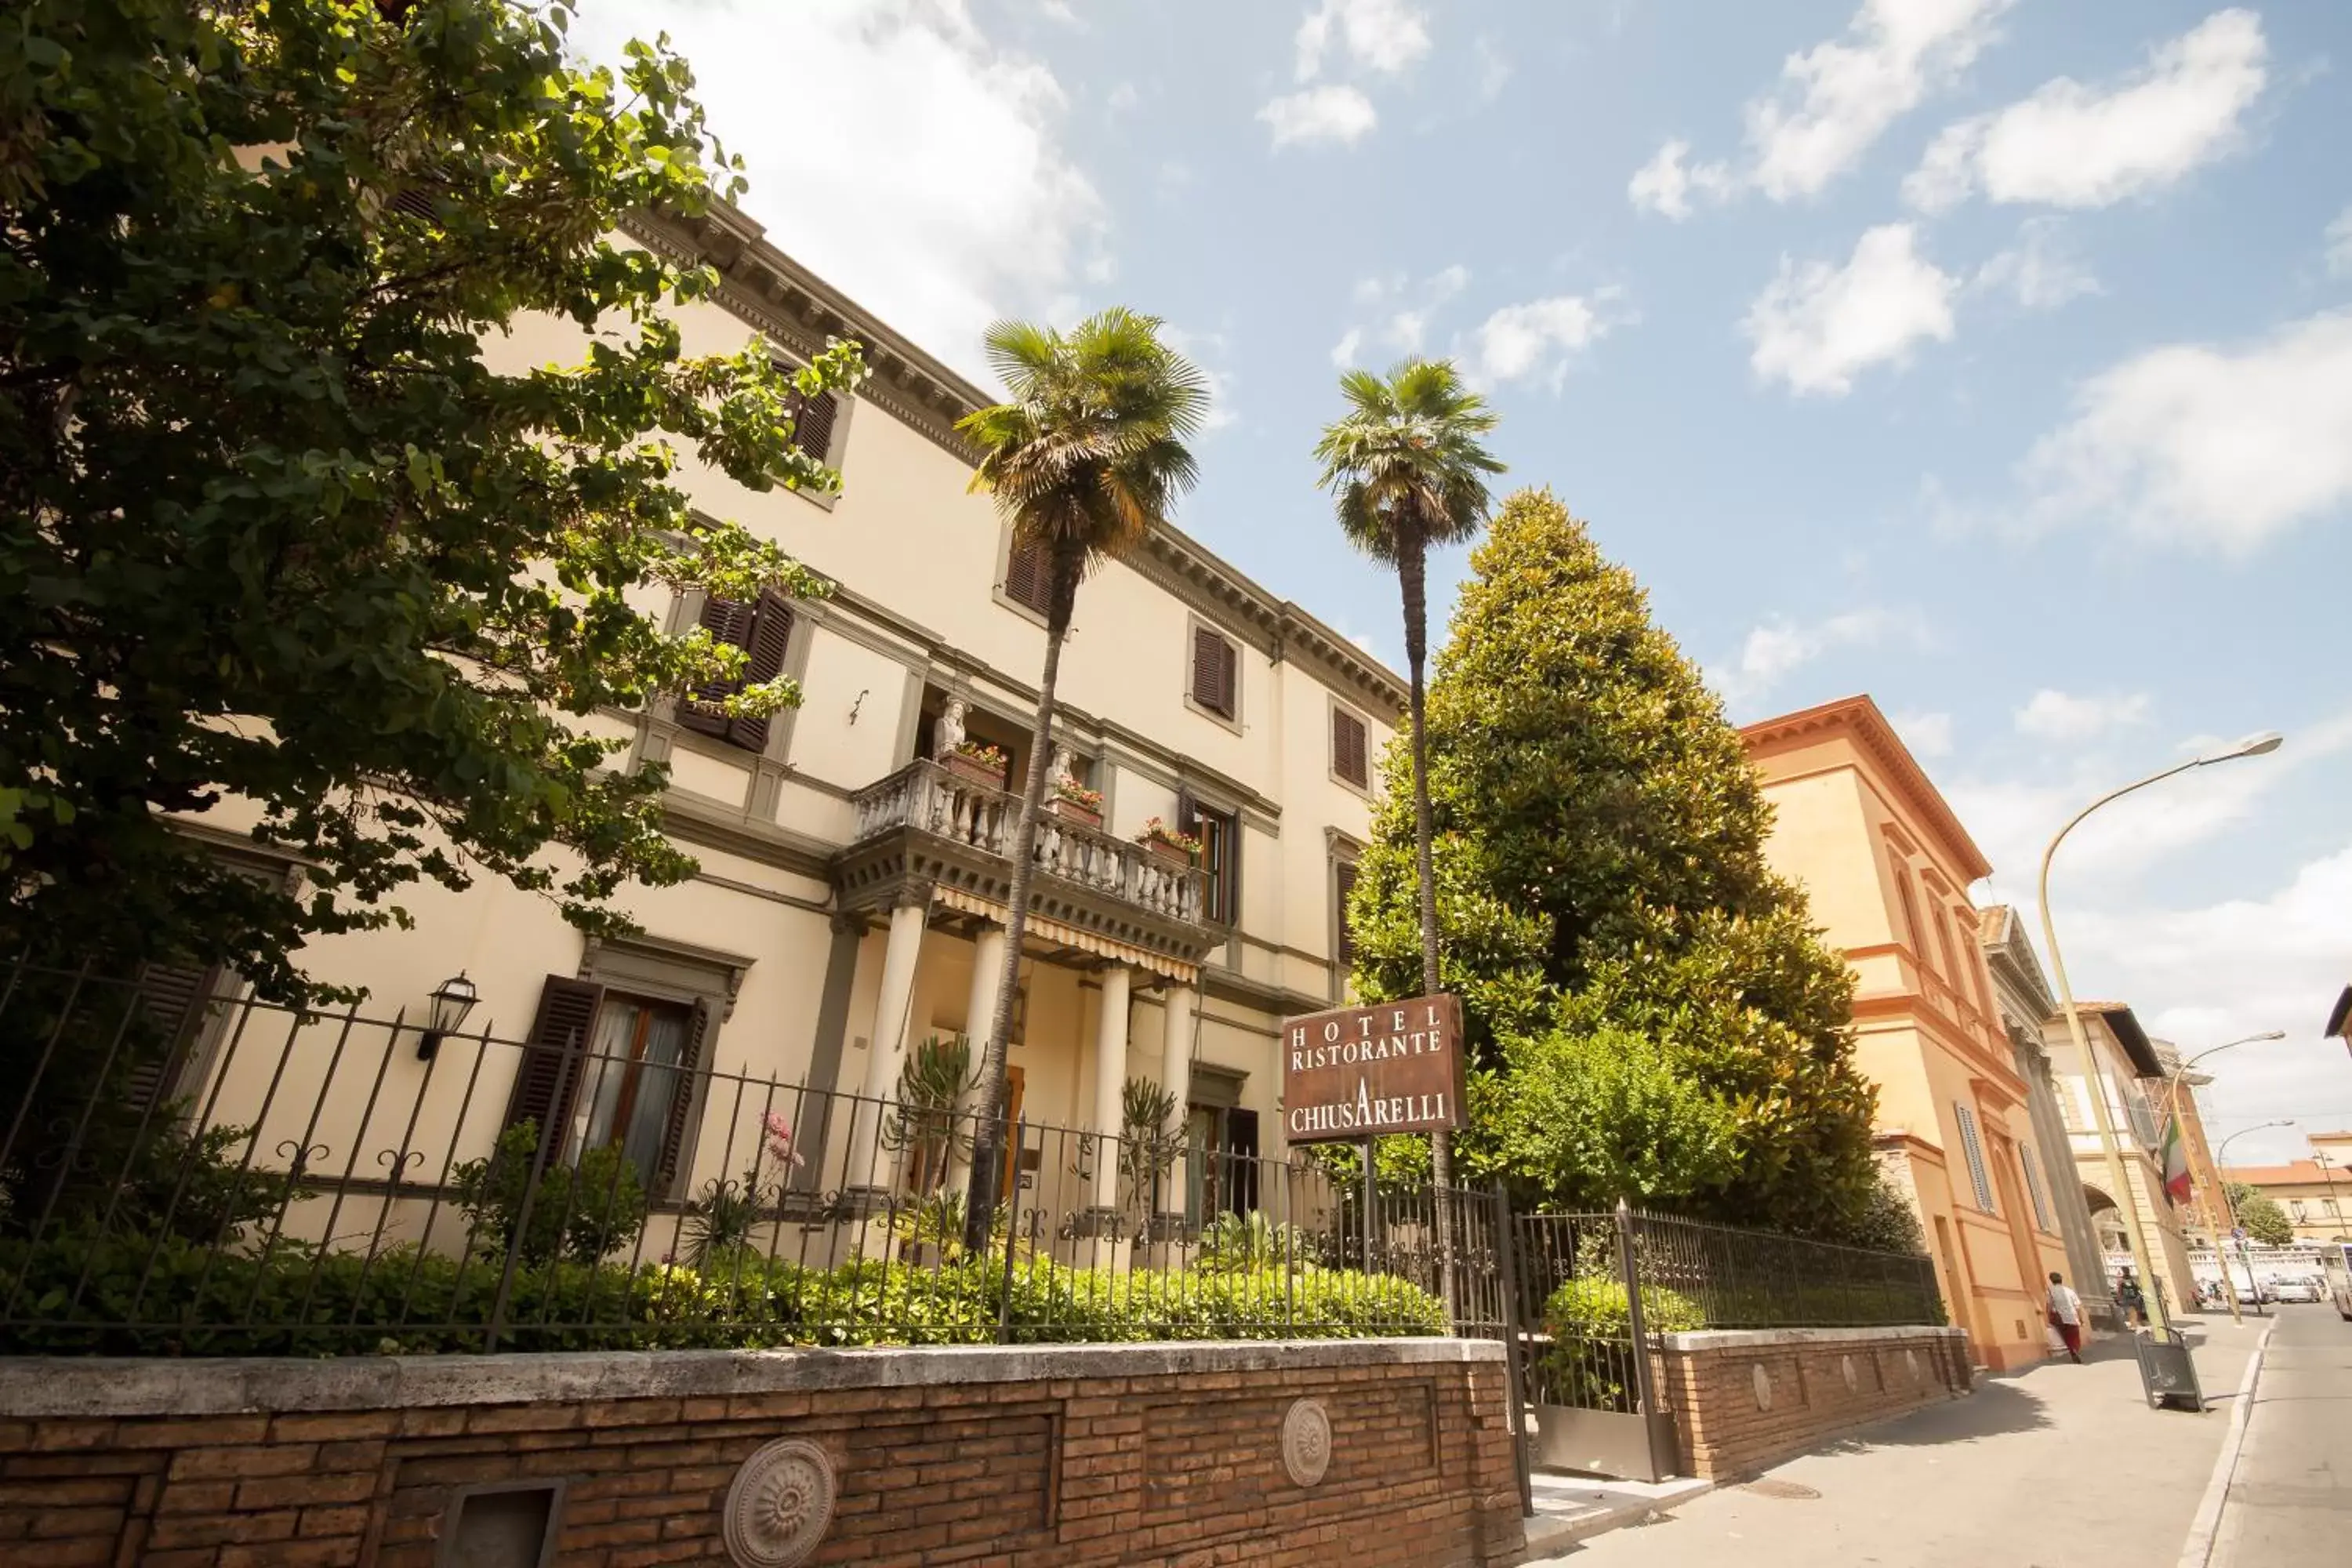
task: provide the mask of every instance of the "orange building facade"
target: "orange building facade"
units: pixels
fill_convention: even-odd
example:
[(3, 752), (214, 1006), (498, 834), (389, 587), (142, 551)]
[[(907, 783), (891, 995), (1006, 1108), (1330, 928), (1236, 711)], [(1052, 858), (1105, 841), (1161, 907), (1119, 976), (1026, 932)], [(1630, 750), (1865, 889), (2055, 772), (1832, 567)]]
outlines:
[(1745, 727), (1742, 733), (1776, 817), (1766, 852), (1776, 870), (1804, 887), (1827, 941), (1841, 948), (1857, 981), (1853, 1012), (1857, 1066), (1879, 1089), (1876, 1142), (1883, 1171), (1915, 1204), (1950, 1315), (1988, 1367), (2002, 1371), (2045, 1357), (2045, 1279), (2069, 1268), (2049, 1184), (2072, 1178), (2067, 1151), (2038, 1149), (2025, 1085), (1999, 1018), (1968, 887), (1990, 872), (1984, 857), (1872, 700), (1854, 697)]

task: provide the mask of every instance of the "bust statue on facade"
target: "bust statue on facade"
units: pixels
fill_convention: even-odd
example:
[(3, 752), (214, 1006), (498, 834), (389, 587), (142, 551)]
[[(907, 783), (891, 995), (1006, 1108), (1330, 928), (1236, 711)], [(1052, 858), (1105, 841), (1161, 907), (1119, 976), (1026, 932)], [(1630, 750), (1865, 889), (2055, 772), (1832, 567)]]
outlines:
[(1076, 786), (1077, 783), (1073, 754), (1069, 747), (1057, 743), (1053, 749), (1051, 756), (1051, 782)]

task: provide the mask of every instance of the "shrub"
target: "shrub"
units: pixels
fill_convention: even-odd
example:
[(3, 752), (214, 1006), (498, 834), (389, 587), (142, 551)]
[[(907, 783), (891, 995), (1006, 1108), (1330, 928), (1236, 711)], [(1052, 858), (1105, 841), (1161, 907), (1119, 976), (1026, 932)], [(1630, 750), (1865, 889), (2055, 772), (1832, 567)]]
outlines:
[(647, 1203), (636, 1169), (619, 1150), (608, 1146), (586, 1151), (574, 1163), (551, 1157), (540, 1175), (537, 1191), (525, 1205), (538, 1152), (539, 1125), (526, 1119), (502, 1132), (489, 1159), (461, 1163), (452, 1171), (461, 1211), (468, 1217), (477, 1250), (496, 1257), (514, 1247), (527, 1263), (541, 1264), (560, 1256), (590, 1265), (634, 1245), (646, 1219)]
[(1314, 1257), (1307, 1236), (1296, 1226), (1270, 1221), (1259, 1211), (1244, 1214), (1228, 1212), (1218, 1215), (1202, 1232), (1194, 1259), (1195, 1267), (1206, 1271), (1258, 1270), (1282, 1268), (1286, 1264), (1305, 1264)]
[[(1543, 1330), (1552, 1342), (1533, 1368), (1536, 1402), (1627, 1413), (1635, 1409), (1633, 1356), (1648, 1352), (1632, 1342), (1629, 1295), (1622, 1280), (1605, 1277), (1571, 1278), (1552, 1292), (1543, 1307)], [(1686, 1331), (1706, 1326), (1706, 1314), (1692, 1299), (1663, 1286), (1644, 1284), (1641, 1299), (1645, 1331), (1653, 1334)]]

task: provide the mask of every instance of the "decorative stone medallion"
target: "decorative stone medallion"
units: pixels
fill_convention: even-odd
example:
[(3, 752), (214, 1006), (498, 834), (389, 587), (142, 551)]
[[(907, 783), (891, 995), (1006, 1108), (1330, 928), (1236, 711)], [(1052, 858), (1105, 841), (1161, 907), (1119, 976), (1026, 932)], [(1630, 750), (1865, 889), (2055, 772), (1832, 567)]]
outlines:
[(1858, 1377), (1853, 1361), (1851, 1355), (1845, 1355), (1841, 1357), (1841, 1374), (1844, 1384), (1850, 1394), (1855, 1393), (1858, 1388)]
[(833, 1461), (819, 1446), (803, 1439), (779, 1439), (761, 1447), (743, 1462), (729, 1489), (723, 1515), (723, 1537), (732, 1561), (741, 1568), (794, 1568), (811, 1556), (829, 1531), (838, 1492)]
[(1285, 1469), (1293, 1482), (1303, 1488), (1312, 1488), (1324, 1480), (1331, 1458), (1332, 1435), (1328, 1415), (1320, 1399), (1298, 1398), (1290, 1405), (1283, 1420), (1281, 1447)]
[(1771, 1377), (1761, 1363), (1752, 1364), (1752, 1382), (1757, 1406), (1761, 1411), (1769, 1411), (1771, 1407), (1773, 1394)]

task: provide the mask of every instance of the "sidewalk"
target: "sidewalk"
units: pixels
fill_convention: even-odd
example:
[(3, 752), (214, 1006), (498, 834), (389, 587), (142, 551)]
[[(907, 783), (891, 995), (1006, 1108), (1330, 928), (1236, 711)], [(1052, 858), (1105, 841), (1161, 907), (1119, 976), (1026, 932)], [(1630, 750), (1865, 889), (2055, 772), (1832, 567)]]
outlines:
[(1654, 1568), (1734, 1561), (1742, 1568), (1819, 1568), (1824, 1563), (1883, 1564), (1889, 1568), (2109, 1568), (2176, 1563), (2224, 1439), (2231, 1401), (2262, 1323), (2237, 1326), (2223, 1318), (2206, 1321), (2196, 1362), (2210, 1409), (2201, 1415), (2147, 1407), (2128, 1342), (2114, 1339), (2095, 1346), (2085, 1365), (2043, 1364), (2014, 1375), (1982, 1378), (1969, 1398), (1914, 1413), (1774, 1468), (1755, 1482), (1724, 1487), (1682, 1502), (1654, 1524), (1616, 1530), (1530, 1563), (1576, 1568)]

